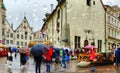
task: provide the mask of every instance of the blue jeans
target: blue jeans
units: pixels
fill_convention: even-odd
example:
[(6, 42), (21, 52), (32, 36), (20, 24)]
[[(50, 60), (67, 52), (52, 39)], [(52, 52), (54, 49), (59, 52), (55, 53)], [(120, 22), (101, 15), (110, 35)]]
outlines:
[(61, 63), (63, 68), (66, 68), (67, 67), (66, 60), (63, 60), (62, 58)]
[(47, 63), (46, 66), (47, 69), (45, 70), (48, 72), (50, 72), (50, 63)]

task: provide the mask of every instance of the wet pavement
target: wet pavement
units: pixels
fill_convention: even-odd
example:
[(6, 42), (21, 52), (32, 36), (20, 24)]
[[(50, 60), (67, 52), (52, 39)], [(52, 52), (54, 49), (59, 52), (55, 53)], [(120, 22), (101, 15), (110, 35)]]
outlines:
[[(90, 66), (86, 68), (81, 68), (76, 66), (78, 62), (77, 60), (72, 60), (68, 63), (67, 64), (67, 68), (66, 69), (62, 68), (60, 64), (58, 64), (52, 63), (51, 68), (51, 73), (120, 73), (120, 69), (117, 69), (113, 66), (115, 65), (111, 65), (99, 66), (94, 66), (96, 67), (96, 71), (95, 72), (91, 72), (90, 68), (91, 70), (91, 67)], [(10, 73), (8, 72), (7, 71), (9, 67), (12, 71), (12, 73), (35, 73), (35, 65), (33, 59), (34, 58), (30, 58), (27, 63), (24, 67), (24, 68), (20, 66), (20, 64), (19, 53), (16, 59), (14, 58), (12, 65), (13, 66), (9, 66), (5, 64), (6, 62), (6, 58), (4, 57), (0, 57), (0, 73)], [(46, 68), (45, 63), (42, 63), (41, 69), (41, 73), (46, 73)], [(21, 70), (25, 69), (24, 70), (24, 71)]]

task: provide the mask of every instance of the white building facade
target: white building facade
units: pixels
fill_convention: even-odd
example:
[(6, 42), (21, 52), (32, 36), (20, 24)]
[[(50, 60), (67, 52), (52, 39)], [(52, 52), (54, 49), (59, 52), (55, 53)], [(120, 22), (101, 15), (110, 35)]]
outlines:
[(84, 47), (86, 45), (90, 45), (88, 44), (94, 43), (94, 44), (98, 50), (98, 52), (105, 52), (107, 48), (106, 38), (106, 31), (105, 14), (105, 10), (103, 4), (101, 0), (81, 0), (83, 1), (78, 0), (72, 1), (74, 0), (60, 0), (62, 1), (58, 3), (58, 5), (51, 15), (47, 18), (42, 28), (43, 32), (46, 32), (47, 38), (49, 41), (50, 39), (49, 37), (53, 37), (53, 39), (51, 38), (51, 41), (56, 47), (61, 46), (68, 46), (72, 49), (78, 48), (80, 47)]
[(115, 5), (116, 6), (111, 6), (107, 5), (105, 6), (106, 10), (106, 17), (107, 31), (107, 41), (108, 47), (108, 51), (110, 51), (110, 52), (115, 50), (116, 49), (118, 44), (120, 44), (120, 8), (119, 7)]

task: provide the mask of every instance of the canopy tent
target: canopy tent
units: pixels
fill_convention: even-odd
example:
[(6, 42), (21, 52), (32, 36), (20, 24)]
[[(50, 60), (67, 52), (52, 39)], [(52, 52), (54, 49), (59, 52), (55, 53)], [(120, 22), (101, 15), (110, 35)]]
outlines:
[(30, 43), (29, 41), (28, 47), (32, 47), (36, 44), (38, 44), (38, 42), (32, 41)]
[(0, 48), (6, 48), (6, 45), (5, 45), (1, 43), (0, 44)]
[(51, 42), (50, 41), (40, 42), (40, 43), (35, 41), (31, 41), (30, 43), (29, 41), (28, 47), (32, 47), (37, 44), (46, 44), (47, 46), (51, 44)]

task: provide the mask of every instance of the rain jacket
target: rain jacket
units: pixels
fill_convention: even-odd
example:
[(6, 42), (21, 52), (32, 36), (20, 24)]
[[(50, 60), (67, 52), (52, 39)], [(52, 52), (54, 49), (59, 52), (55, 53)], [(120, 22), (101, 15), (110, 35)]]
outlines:
[(45, 57), (47, 61), (50, 61), (53, 53), (53, 48), (50, 48), (47, 54), (44, 54)]
[(95, 51), (93, 49), (90, 53), (90, 58), (88, 59), (92, 61), (96, 58), (95, 54)]

